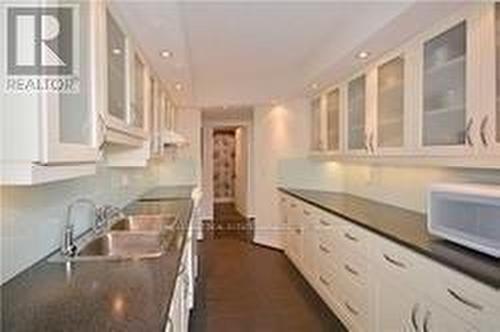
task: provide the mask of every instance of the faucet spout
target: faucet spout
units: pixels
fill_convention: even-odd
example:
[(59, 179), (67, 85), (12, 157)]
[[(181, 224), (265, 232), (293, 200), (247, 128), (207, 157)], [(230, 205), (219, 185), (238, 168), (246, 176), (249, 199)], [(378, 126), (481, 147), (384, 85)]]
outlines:
[(72, 215), (73, 209), (75, 206), (84, 204), (90, 206), (94, 213), (94, 218), (96, 218), (97, 212), (97, 208), (95, 203), (89, 199), (81, 198), (76, 200), (68, 206), (66, 219), (63, 232), (63, 237), (61, 245), (61, 251), (64, 256), (71, 257), (76, 254), (77, 248), (74, 242), (74, 225)]

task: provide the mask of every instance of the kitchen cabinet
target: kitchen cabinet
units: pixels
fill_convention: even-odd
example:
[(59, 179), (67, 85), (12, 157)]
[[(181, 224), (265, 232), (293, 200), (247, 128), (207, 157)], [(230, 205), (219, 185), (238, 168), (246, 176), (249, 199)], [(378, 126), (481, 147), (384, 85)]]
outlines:
[(322, 96), (320, 95), (313, 98), (310, 103), (311, 117), (311, 150), (314, 152), (320, 151), (324, 149), (323, 132), (322, 127), (324, 122), (322, 115)]
[(471, 73), (473, 64), (471, 50), (467, 51), (467, 46), (471, 41), (470, 23), (466, 20), (462, 20), (436, 35), (424, 42), (422, 52), (423, 57), (422, 70), (422, 104), (420, 118), (422, 124), (419, 129), (419, 147), (424, 151), (431, 154), (439, 154), (456, 153), (462, 155), (471, 153), (475, 144), (472, 131), (475, 123), (473, 113), (475, 107), (472, 93), (474, 84), (478, 84)]
[(341, 148), (341, 91), (338, 87), (326, 92), (325, 98), (326, 126), (326, 151), (329, 153), (336, 153), (340, 152)]
[(388, 152), (398, 153), (405, 147), (406, 139), (407, 115), (405, 104), (405, 56), (399, 55), (383, 63), (377, 67), (377, 100), (376, 123), (376, 148), (379, 155)]
[[(488, 168), (498, 169), (500, 164), (500, 90), (499, 85), (500, 52), (499, 5), (492, 3), (470, 3), (411, 39), (377, 59), (369, 61), (346, 80), (336, 83), (312, 98), (311, 155), (335, 160), (377, 163)], [(337, 103), (337, 95), (333, 92), (340, 87), (340, 108), (331, 107)], [(340, 119), (341, 124), (337, 130), (336, 122)], [(340, 130), (339, 145), (336, 138)], [(346, 90), (343, 98), (343, 86)]]
[(286, 248), (288, 257), (298, 266), (302, 266), (302, 231), (303, 233), (300, 215), (300, 210), (299, 203), (294, 199), (288, 199), (289, 203), (287, 211), (287, 217), (289, 230), (288, 233), (287, 246)]
[(145, 111), (144, 102), (144, 91), (146, 78), (145, 71), (145, 62), (138, 52), (133, 40), (127, 33), (125, 26), (113, 6), (111, 2), (101, 2), (102, 35), (103, 55), (101, 66), (104, 72), (102, 85), (103, 97), (102, 115), (107, 128), (105, 138), (108, 143), (134, 147), (142, 147), (147, 136), (144, 124)]
[[(59, 92), (42, 91), (33, 93), (1, 91), (2, 109), (0, 113), (1, 150), (0, 163), (0, 185), (30, 185), (67, 179), (94, 174), (100, 143), (101, 128), (99, 124), (96, 83), (99, 78), (96, 62), (97, 31), (95, 14), (97, 10), (96, 4), (89, 2), (79, 4), (78, 32), (79, 36), (78, 53), (74, 53), (72, 78), (76, 78), (78, 90)], [(0, 57), (0, 70), (7, 72), (5, 55), (3, 51)], [(5, 86), (6, 75), (0, 75), (0, 85)], [(6, 12), (2, 11), (0, 19), (6, 22)], [(2, 39), (7, 40), (5, 28), (2, 32)]]
[[(287, 220), (294, 225), (300, 224), (304, 235), (300, 237), (293, 235), (290, 246), (285, 249), (286, 254), (330, 308), (350, 331), (407, 332), (423, 331), (432, 332), (479, 331), (494, 332), (500, 324), (499, 318), (500, 308), (498, 304), (499, 292), (446, 267), (396, 243), (371, 232), (333, 214), (321, 210), (297, 198), (284, 194), (284, 198), (288, 202), (286, 210)], [(312, 222), (314, 227), (306, 226)]]

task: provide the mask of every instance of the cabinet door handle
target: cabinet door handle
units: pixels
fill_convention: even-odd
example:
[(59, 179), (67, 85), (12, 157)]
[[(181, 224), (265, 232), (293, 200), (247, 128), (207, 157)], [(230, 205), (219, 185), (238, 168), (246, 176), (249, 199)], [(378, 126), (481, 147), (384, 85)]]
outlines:
[(321, 276), (319, 276), (319, 278), (320, 282), (326, 286), (330, 286), (330, 283)]
[(328, 253), (326, 254), (330, 253), (330, 250), (326, 247), (320, 244), (319, 247), (319, 249), (325, 253)]
[(320, 221), (321, 225), (326, 226), (331, 226), (329, 225), (331, 224), (326, 221), (322, 219), (320, 219)]
[(473, 301), (467, 299), (460, 295), (455, 291), (449, 288), (448, 287), (447, 291), (453, 298), (465, 305), (476, 310), (481, 311), (484, 309), (483, 306), (473, 302)]
[(418, 303), (414, 305), (411, 312), (411, 323), (415, 331), (420, 331), (420, 328), (417, 321), (417, 313), (419, 309), (419, 305)]
[(369, 138), (369, 147), (372, 153), (375, 153), (374, 144), (374, 133), (372, 133), (374, 132), (370, 133)]
[(487, 133), (486, 132), (488, 122), (489, 118), (488, 116), (485, 116), (482, 121), (480, 127), (480, 137), (482, 142), (485, 147), (488, 147)]
[(358, 238), (347, 232), (345, 232), (344, 235), (344, 237), (352, 241), (357, 242), (359, 241)]
[(403, 263), (399, 261), (394, 259), (386, 254), (383, 254), (384, 259), (393, 265), (394, 265), (400, 268), (406, 269), (406, 264)]
[(429, 325), (431, 317), (431, 312), (429, 311), (427, 311), (424, 320), (423, 327), (423, 331), (426, 332), (430, 332)]
[(466, 127), (465, 132), (466, 143), (470, 146), (474, 146), (473, 141), (471, 135), (472, 128), (474, 120), (473, 118), (470, 118), (468, 122)]
[(353, 314), (356, 316), (360, 314), (359, 313), (358, 310), (354, 309), (348, 302), (344, 302), (344, 306)]
[(344, 269), (350, 273), (355, 276), (359, 276), (359, 272), (354, 269), (347, 264), (345, 264), (344, 267)]

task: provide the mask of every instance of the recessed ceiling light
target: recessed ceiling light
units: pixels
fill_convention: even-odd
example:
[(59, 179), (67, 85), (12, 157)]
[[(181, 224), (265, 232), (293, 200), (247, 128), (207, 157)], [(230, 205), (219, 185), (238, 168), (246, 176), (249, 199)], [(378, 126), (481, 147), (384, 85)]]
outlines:
[(317, 83), (312, 83), (311, 85), (311, 89), (314, 89), (315, 90), (319, 88), (319, 84)]
[(173, 56), (173, 53), (171, 51), (167, 50), (163, 50), (161, 51), (160, 52), (160, 56), (164, 58), (169, 58)]
[(120, 55), (122, 52), (123, 51), (119, 48), (113, 48), (112, 51), (113, 54), (116, 55)]
[(362, 51), (357, 54), (357, 58), (362, 59), (367, 59), (370, 55), (370, 53), (366, 51)]
[(183, 88), (182, 84), (178, 82), (178, 83), (175, 84), (174, 87), (177, 91), (181, 91)]

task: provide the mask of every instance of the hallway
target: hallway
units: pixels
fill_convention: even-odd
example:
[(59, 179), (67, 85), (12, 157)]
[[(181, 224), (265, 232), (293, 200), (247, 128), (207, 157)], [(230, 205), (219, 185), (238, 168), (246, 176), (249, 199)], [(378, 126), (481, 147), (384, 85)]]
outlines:
[(240, 332), (275, 332), (287, 331), (291, 332), (310, 331), (345, 331), (340, 322), (336, 319), (284, 255), (278, 251), (251, 244), (251, 228), (244, 218), (237, 213), (231, 204), (216, 204), (215, 209), (215, 220), (213, 226), (205, 229), (205, 240), (199, 243), (200, 271), (196, 293), (197, 298), (190, 325), (192, 332)]

